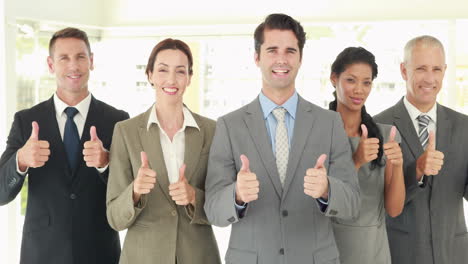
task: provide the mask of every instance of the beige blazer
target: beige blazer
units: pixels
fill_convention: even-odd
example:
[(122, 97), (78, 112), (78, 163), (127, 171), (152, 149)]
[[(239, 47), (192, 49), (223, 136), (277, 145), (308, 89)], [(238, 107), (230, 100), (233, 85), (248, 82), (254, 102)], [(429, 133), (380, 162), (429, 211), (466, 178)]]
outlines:
[[(141, 263), (175, 264), (196, 263), (220, 263), (219, 253), (214, 235), (203, 208), (205, 200), (205, 178), (207, 170), (208, 155), (215, 129), (215, 122), (211, 120), (193, 113), (192, 114), (200, 129), (187, 127), (185, 131), (186, 147), (184, 161), (187, 167), (185, 174), (188, 181), (196, 190), (196, 206), (178, 206), (172, 200), (169, 194), (169, 181), (161, 146), (158, 126), (154, 123), (147, 131), (147, 123), (152, 107), (146, 112), (128, 120), (116, 124), (114, 131), (110, 157), (110, 171), (107, 192), (107, 218), (112, 228), (119, 231), (128, 229), (119, 263)], [(142, 195), (140, 204), (135, 207), (132, 200), (133, 182), (141, 165), (140, 152), (144, 150), (147, 154), (150, 166), (157, 174), (157, 183), (154, 189), (147, 195)]]

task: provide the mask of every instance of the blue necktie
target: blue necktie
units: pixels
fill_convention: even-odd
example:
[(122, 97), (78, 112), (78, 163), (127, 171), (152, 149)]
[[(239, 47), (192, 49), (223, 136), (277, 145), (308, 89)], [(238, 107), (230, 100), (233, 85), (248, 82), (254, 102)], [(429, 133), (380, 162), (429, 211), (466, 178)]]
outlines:
[(77, 127), (73, 119), (78, 112), (77, 108), (71, 107), (67, 107), (64, 111), (66, 112), (67, 118), (64, 131), (64, 144), (69, 164), (72, 172), (77, 168), (78, 163), (80, 140), (78, 132)]

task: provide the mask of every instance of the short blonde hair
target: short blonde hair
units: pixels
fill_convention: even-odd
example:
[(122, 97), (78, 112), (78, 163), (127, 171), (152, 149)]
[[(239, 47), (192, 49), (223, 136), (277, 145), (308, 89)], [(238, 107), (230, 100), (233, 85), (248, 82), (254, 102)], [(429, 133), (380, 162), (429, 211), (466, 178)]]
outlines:
[(436, 47), (440, 48), (443, 54), (445, 61), (445, 51), (443, 45), (440, 40), (432, 36), (428, 35), (423, 35), (414, 38), (408, 41), (404, 48), (404, 58), (403, 62), (406, 63), (411, 59), (412, 52), (415, 46), (422, 45), (428, 47)]

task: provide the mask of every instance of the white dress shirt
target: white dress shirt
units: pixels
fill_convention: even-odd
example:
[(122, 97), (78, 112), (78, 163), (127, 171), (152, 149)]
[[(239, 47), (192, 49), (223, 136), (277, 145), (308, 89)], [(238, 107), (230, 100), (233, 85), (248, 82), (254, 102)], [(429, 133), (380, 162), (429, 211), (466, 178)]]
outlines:
[[(404, 100), (404, 104), (406, 108), (413, 123), (416, 133), (416, 135), (419, 135), (419, 127), (418, 116), (423, 113), (409, 102), (405, 95)], [(435, 103), (433, 107), (426, 113), (424, 113), (430, 117), (430, 120), (428, 126), (428, 133), (433, 130), (433, 132), (435, 137), (436, 134), (437, 114), (437, 103)], [(419, 186), (423, 184), (423, 180), (425, 176), (424, 175), (422, 176), (419, 182)], [(436, 136), (435, 138), (434, 136), (434, 140), (436, 139)]]
[[(89, 93), (88, 96), (76, 105), (74, 107), (79, 111), (74, 117), (74, 121), (77, 127), (80, 139), (82, 135), (90, 105), (91, 101), (91, 93)], [(64, 111), (69, 105), (67, 104), (58, 97), (56, 93), (54, 93), (53, 98), (57, 122), (62, 140), (63, 140), (64, 134), (65, 124), (67, 119), (67, 115)], [(17, 172), (23, 176), (28, 172), (28, 168), (23, 172), (19, 170), (18, 161), (16, 156), (17, 166)], [(108, 168), (107, 164), (104, 168), (96, 168), (100, 173), (104, 172)], [(41, 124), (38, 124), (40, 129)]]
[(147, 131), (153, 123), (159, 126), (160, 136), (160, 141), (162, 149), (164, 159), (168, 175), (169, 181), (171, 184), (177, 182), (179, 178), (179, 171), (180, 167), (184, 164), (185, 144), (185, 130), (187, 126), (194, 127), (200, 130), (190, 111), (185, 107), (183, 107), (183, 113), (184, 119), (182, 127), (174, 136), (172, 142), (167, 134), (162, 128), (157, 117), (155, 105), (153, 105), (152, 110), (149, 117), (147, 125)]

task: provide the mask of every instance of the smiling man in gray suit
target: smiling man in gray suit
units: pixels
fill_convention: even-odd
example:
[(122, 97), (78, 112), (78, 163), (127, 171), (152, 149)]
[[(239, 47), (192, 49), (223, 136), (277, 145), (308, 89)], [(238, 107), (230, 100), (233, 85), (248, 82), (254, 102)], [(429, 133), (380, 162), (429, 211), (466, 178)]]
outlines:
[(359, 190), (356, 173), (351, 158), (350, 147), (339, 115), (314, 105), (300, 97), (295, 89), (295, 78), (300, 67), (305, 39), (304, 29), (295, 19), (283, 14), (271, 14), (255, 30), (255, 61), (262, 73), (262, 91), (253, 102), (218, 119), (217, 126), (210, 153), (206, 189), (205, 211), (210, 222), (218, 226), (232, 225), (231, 236), (225, 263), (251, 264), (256, 263), (273, 264), (280, 263), (340, 263), (329, 216), (352, 219), (359, 210)]
[(468, 148), (468, 117), (436, 103), (436, 98), (441, 88), (446, 67), (444, 48), (439, 40), (431, 36), (421, 36), (411, 40), (406, 44), (404, 52), (404, 62), (400, 65), (402, 77), (406, 82), (407, 94), (396, 105), (386, 110), (375, 117), (378, 122), (395, 125), (402, 136), (401, 148), (404, 156), (404, 171), (407, 194), (404, 210), (399, 217), (387, 219), (387, 227), (393, 264), (466, 264), (468, 260), (468, 238), (463, 209), (463, 197), (468, 200), (468, 160), (465, 155)]

